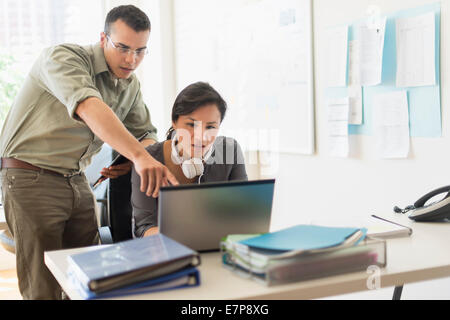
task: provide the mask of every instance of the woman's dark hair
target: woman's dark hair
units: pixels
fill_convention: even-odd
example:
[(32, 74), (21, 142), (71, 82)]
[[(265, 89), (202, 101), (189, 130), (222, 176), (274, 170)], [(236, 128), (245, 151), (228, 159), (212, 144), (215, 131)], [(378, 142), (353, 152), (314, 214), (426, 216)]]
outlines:
[(150, 20), (146, 14), (138, 8), (132, 5), (123, 5), (114, 8), (108, 13), (105, 22), (104, 33), (110, 36), (111, 30), (111, 24), (115, 22), (120, 19), (126, 23), (132, 29), (137, 32), (143, 31), (150, 30), (151, 26)]
[[(223, 121), (227, 108), (227, 104), (217, 91), (209, 84), (204, 82), (197, 82), (188, 86), (181, 91), (176, 98), (172, 110), (172, 122), (174, 123), (178, 120), (179, 116), (190, 114), (199, 108), (211, 104), (216, 104), (221, 115), (221, 122)], [(174, 131), (172, 126), (167, 133), (167, 139), (171, 139), (171, 136)]]

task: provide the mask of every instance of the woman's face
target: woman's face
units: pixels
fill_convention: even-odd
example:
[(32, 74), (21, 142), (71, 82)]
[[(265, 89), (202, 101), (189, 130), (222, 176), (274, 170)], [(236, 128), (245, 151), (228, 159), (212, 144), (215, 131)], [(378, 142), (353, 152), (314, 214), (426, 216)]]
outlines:
[(183, 154), (187, 154), (190, 158), (202, 158), (208, 151), (214, 142), (219, 130), (221, 119), (221, 114), (216, 104), (209, 104), (199, 108), (193, 112), (187, 115), (181, 115), (176, 122), (172, 124), (177, 133), (179, 144), (178, 149), (183, 151)]

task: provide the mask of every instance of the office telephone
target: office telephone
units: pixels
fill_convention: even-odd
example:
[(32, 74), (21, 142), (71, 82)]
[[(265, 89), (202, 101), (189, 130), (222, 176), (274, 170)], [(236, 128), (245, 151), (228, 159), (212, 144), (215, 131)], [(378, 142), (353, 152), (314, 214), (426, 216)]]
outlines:
[[(426, 194), (419, 199), (412, 205), (405, 207), (407, 208), (401, 209), (395, 205), (394, 211), (398, 213), (408, 213), (408, 217), (413, 220), (418, 221), (435, 221), (447, 219), (450, 219), (450, 186), (445, 186), (434, 190)], [(447, 193), (442, 199), (427, 204), (427, 201), (434, 197), (443, 193)]]

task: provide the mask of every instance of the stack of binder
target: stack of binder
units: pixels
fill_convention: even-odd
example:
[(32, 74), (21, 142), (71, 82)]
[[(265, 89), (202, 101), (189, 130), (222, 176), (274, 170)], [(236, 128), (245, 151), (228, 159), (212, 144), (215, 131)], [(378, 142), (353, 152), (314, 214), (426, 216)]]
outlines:
[(367, 229), (349, 228), (336, 228), (306, 225), (299, 225), (276, 232), (258, 235), (229, 235), (221, 241), (222, 261), (225, 267), (242, 276), (251, 278), (267, 285), (273, 285), (305, 280), (351, 272), (365, 270), (372, 265), (382, 267), (386, 265), (386, 244), (384, 240), (365, 239)]
[(124, 241), (98, 249), (68, 256), (68, 277), (71, 284), (84, 299), (95, 299), (151, 292), (186, 287), (198, 286), (200, 282), (199, 272), (196, 267), (200, 264), (200, 255), (196, 252), (172, 239), (161, 234), (157, 234), (147, 237)]

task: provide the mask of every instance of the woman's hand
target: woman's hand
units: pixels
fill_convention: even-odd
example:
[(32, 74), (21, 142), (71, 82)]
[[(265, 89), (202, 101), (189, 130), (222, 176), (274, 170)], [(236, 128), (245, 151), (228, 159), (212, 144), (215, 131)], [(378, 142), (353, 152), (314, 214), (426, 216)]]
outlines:
[(157, 227), (151, 227), (151, 228), (147, 230), (144, 234), (144, 238), (145, 237), (157, 234), (159, 233), (159, 228)]
[(107, 179), (107, 178), (114, 179), (126, 174), (130, 171), (132, 167), (132, 162), (130, 161), (125, 162), (125, 163), (113, 166), (111, 166), (107, 168), (103, 168), (100, 173)]

